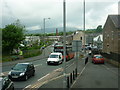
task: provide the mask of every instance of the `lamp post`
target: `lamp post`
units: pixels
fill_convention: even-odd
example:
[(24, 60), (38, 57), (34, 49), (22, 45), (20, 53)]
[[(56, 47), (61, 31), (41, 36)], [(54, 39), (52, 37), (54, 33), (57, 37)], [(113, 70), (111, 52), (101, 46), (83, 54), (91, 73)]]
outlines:
[(63, 33), (63, 40), (64, 54), (64, 62), (63, 66), (64, 70), (63, 74), (64, 76), (63, 84), (63, 88), (66, 88), (67, 84), (66, 77), (66, 2), (67, 1), (63, 0), (63, 30), (64, 28)]
[(84, 22), (83, 26), (84, 34), (84, 54), (85, 52), (85, 0), (84, 0), (83, 5), (83, 10), (84, 8), (83, 13), (83, 22)]
[[(45, 36), (45, 20), (47, 19), (51, 19), (49, 18), (44, 18), (43, 20), (44, 32), (44, 49), (45, 47), (45, 40), (46, 42), (45, 38), (46, 34)], [(45, 49), (44, 51), (44, 57), (45, 55)]]

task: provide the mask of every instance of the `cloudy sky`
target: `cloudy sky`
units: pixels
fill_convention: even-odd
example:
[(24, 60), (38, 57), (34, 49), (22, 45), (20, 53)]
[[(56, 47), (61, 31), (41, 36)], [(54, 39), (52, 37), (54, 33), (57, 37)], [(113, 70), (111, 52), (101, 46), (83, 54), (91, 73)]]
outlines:
[[(6, 26), (5, 25), (15, 22), (15, 20), (19, 19), (21, 23), (21, 24), (25, 25), (27, 30), (32, 30), (39, 29), (43, 28), (43, 18), (50, 18), (52, 18), (48, 20), (46, 19), (46, 28), (52, 28), (63, 27), (63, 0), (2, 0), (0, 5), (1, 7), (2, 13), (0, 14), (1, 20), (2, 25), (0, 25), (0, 29), (2, 26), (2, 28)], [(105, 26), (104, 25), (108, 15), (111, 14), (118, 14), (118, 4), (119, 0), (86, 0), (86, 9), (85, 13), (86, 19), (86, 29), (95, 28), (99, 25)], [(79, 29), (83, 29), (83, 0), (66, 0), (66, 7), (67, 27), (74, 27)]]

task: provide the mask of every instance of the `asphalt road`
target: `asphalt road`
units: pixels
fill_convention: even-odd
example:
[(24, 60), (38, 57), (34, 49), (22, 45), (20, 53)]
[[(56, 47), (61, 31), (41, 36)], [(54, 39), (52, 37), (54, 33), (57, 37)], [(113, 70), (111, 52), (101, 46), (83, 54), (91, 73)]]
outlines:
[[(84, 59), (80, 59), (79, 61), (78, 59), (78, 77), (71, 86), (71, 88), (118, 88), (118, 83), (119, 77), (118, 72), (118, 68), (115, 67), (111, 65), (106, 63), (104, 64), (95, 64), (91, 63), (91, 59), (89, 59), (89, 61), (86, 66), (84, 63)], [(44, 59), (38, 59), (34, 61), (30, 61), (35, 65), (35, 70), (36, 70), (35, 74), (36, 75), (30, 78), (26, 81), (13, 81), (16, 90), (18, 89), (35, 88), (41, 87), (42, 88), (62, 88), (63, 86), (63, 80), (64, 82), (63, 73), (64, 66), (63, 64), (57, 65), (48, 65), (46, 64), (47, 58), (42, 58)], [(70, 74), (71, 73), (75, 70), (76, 66), (76, 59), (72, 59), (66, 63), (66, 74)], [(3, 72), (7, 74), (11, 69), (14, 65), (13, 63), (12, 65), (10, 65), (2, 67)], [(47, 47), (49, 48), (45, 49), (45, 57), (46, 57), (51, 53), (53, 49), (52, 47)]]
[[(57, 65), (47, 65), (46, 60), (47, 62), (47, 58), (45, 58), (44, 59), (40, 59), (33, 61), (28, 61), (31, 62), (34, 64), (36, 72), (35, 71), (35, 76), (34, 76), (30, 78), (26, 81), (12, 81), (14, 82), (14, 86), (16, 90), (19, 89), (32, 88), (36, 88), (43, 84), (45, 81), (63, 74), (63, 64)], [(6, 66), (4, 66), (2, 68), (2, 72), (7, 75), (8, 73), (15, 64), (14, 63)], [(74, 66), (75, 66), (74, 60), (71, 60), (66, 63), (66, 68), (68, 68)], [(45, 53), (46, 57), (48, 57), (48, 55), (52, 52), (53, 48), (52, 47), (48, 47), (45, 51)], [(43, 54), (44, 56), (44, 53)]]
[[(92, 60), (90, 58), (86, 66), (84, 63), (84, 58), (83, 60), (79, 60), (78, 65), (78, 74), (79, 72), (77, 79), (72, 83), (70, 87), (73, 88), (82, 88), (86, 90), (85, 88), (91, 89), (89, 88), (94, 88), (94, 90), (98, 89), (99, 88), (104, 88), (104, 90), (107, 90), (105, 89), (109, 90), (107, 88), (110, 88), (114, 90), (114, 88), (119, 88), (119, 83), (120, 77), (119, 72), (117, 67), (112, 66), (112, 65), (107, 63), (103, 64), (94, 64), (90, 61)], [(63, 88), (64, 82), (63, 84), (64, 77), (60, 77), (62, 78), (59, 78), (55, 80), (49, 81), (51, 82), (46, 83), (42, 86), (39, 88)], [(67, 72), (72, 72), (70, 71), (74, 70), (75, 66), (73, 65), (67, 69)]]

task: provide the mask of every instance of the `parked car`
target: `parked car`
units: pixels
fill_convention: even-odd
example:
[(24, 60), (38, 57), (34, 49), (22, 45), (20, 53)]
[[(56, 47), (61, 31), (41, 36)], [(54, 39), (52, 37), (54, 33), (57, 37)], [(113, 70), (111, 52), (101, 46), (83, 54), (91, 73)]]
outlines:
[(57, 53), (59, 52), (55, 53), (51, 53), (48, 58), (47, 62), (48, 66), (50, 64), (58, 64), (62, 63), (63, 60), (62, 53)]
[(19, 63), (15, 65), (9, 73), (8, 76), (11, 80), (27, 80), (30, 76), (34, 76), (35, 72), (35, 69), (33, 64), (31, 63)]
[(97, 63), (103, 63), (104, 65), (104, 59), (101, 55), (97, 54), (99, 55), (94, 55), (92, 59), (92, 61), (94, 64)]
[(6, 76), (0, 76), (0, 86), (1, 90), (14, 90), (14, 85), (12, 81)]

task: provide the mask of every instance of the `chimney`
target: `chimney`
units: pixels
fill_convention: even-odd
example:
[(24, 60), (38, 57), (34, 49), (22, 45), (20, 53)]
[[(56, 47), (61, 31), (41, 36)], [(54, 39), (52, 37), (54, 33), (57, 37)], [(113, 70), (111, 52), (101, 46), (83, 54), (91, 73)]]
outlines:
[(58, 36), (58, 29), (56, 27), (56, 36)]

